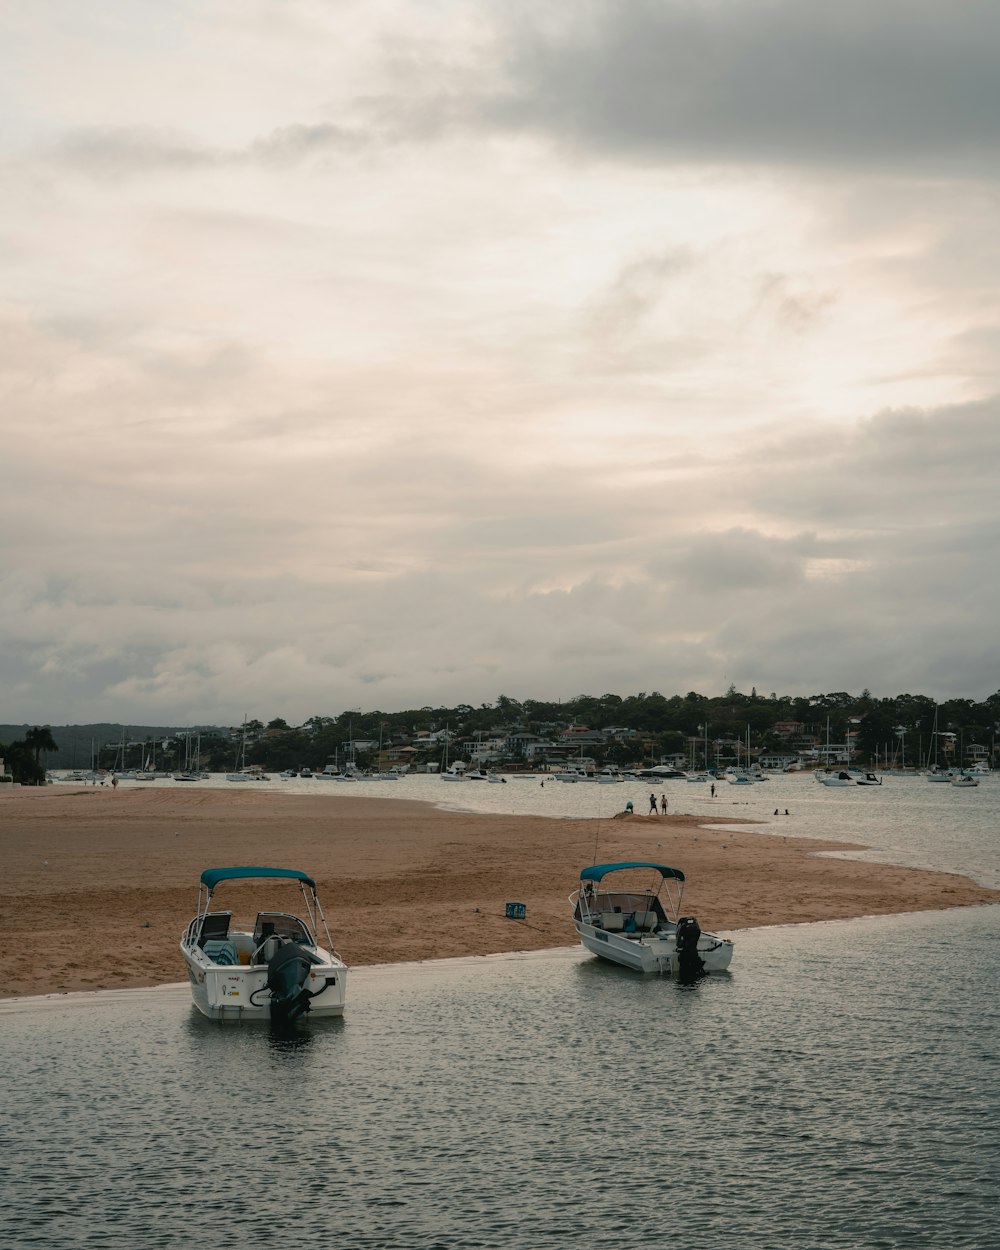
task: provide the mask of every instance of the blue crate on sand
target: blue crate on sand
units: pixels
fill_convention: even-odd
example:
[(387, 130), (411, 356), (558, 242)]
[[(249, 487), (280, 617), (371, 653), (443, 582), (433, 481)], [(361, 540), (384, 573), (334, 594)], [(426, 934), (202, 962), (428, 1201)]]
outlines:
[(522, 902), (506, 902), (505, 907), (505, 914), (507, 919), (524, 920), (526, 917), (526, 904)]

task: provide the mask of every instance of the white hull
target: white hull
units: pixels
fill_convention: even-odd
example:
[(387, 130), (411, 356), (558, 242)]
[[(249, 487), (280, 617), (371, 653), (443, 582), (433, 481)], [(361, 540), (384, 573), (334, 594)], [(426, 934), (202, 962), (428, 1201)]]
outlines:
[[(575, 920), (574, 924), (584, 947), (599, 957), (638, 972), (676, 974), (678, 970), (675, 934), (671, 931), (637, 937), (627, 937)], [(698, 953), (707, 972), (721, 972), (728, 970), (733, 954), (733, 943), (703, 932), (698, 940)]]
[[(182, 942), (181, 949), (185, 962), (194, 1004), (203, 1015), (214, 1020), (270, 1020), (269, 995), (267, 989), (268, 966), (216, 965), (199, 948), (192, 949)], [(305, 988), (318, 995), (310, 1000), (309, 1016), (314, 1017), (336, 1017), (344, 1014), (346, 994), (347, 966), (320, 949), (325, 962), (315, 965), (310, 972)], [(262, 992), (257, 995), (259, 1003), (251, 1001), (257, 990)], [(329, 979), (334, 983), (324, 987), (324, 982)]]

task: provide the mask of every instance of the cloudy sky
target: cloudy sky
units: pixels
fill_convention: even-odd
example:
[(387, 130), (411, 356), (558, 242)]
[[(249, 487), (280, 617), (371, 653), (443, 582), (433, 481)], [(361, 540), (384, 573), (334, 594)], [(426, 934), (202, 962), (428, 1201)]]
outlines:
[(903, 693), (982, 698), (1000, 688), (1000, 7), (991, 0), (837, 0), (573, 0), (550, 6), (511, 0), (0, 0), (0, 150), (4, 190), (0, 200), (0, 721), (194, 724), (444, 704), (617, 692)]

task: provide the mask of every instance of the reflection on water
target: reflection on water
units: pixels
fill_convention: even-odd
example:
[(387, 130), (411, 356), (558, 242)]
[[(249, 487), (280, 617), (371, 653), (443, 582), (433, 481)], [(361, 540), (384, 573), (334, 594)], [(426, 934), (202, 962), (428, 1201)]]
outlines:
[(1000, 1065), (998, 1061), (1000, 908), (742, 932), (738, 968), (690, 985), (630, 973), (574, 950), (357, 970), (344, 1019), (311, 1021), (283, 1036), (264, 1025), (218, 1025), (195, 1013), (186, 987), (0, 1006), (5, 1061), (3, 1244), (61, 1249), (108, 1245), (163, 1247), (304, 1244), (382, 1249), (680, 1243), (706, 1250), (867, 1247), (988, 1249), (999, 1245), (994, 1166), (1000, 1144)]

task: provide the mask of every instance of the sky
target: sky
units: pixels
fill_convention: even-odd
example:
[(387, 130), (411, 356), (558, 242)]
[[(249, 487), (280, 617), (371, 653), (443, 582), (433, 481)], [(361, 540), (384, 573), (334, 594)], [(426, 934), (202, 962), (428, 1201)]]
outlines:
[(1000, 688), (1000, 7), (990, 0), (846, 0), (819, 6), (795, 0), (278, 0), (0, 0), (0, 272), (0, 721), (236, 724), (246, 715), (298, 724), (314, 715), (618, 693), (901, 693), (982, 699)]

